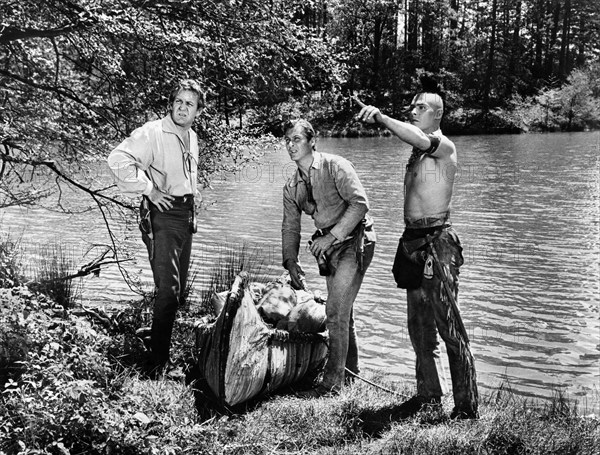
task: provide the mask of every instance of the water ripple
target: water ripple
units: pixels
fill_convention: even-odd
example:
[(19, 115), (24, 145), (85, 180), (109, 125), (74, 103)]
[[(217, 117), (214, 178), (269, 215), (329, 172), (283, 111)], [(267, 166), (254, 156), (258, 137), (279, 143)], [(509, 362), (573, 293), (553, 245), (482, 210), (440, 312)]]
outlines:
[[(551, 397), (556, 389), (567, 389), (576, 396), (597, 395), (600, 378), (600, 258), (599, 208), (600, 184), (597, 147), (598, 133), (469, 137), (455, 137), (461, 167), (456, 177), (452, 219), (464, 247), (465, 264), (461, 270), (459, 303), (472, 343), (482, 389), (491, 390), (504, 382), (524, 396)], [(363, 366), (377, 367), (413, 381), (414, 356), (406, 328), (406, 294), (394, 285), (390, 270), (402, 230), (403, 174), (410, 150), (392, 137), (363, 139), (321, 139), (318, 145), (322, 151), (340, 154), (352, 160), (368, 192), (378, 235), (376, 253), (356, 302), (355, 313), (360, 340)], [(245, 241), (262, 248), (267, 266), (280, 273), (281, 189), (292, 168), (285, 153), (267, 155), (262, 164), (236, 176), (222, 176), (204, 196), (208, 206), (200, 215), (200, 225), (193, 252), (203, 275), (198, 279), (199, 286), (206, 286), (208, 272), (225, 244), (241, 245)], [(25, 231), (24, 237), (44, 242), (55, 236), (85, 251), (90, 242), (109, 242), (101, 221), (77, 216), (64, 217), (42, 210), (8, 209), (2, 215), (2, 230)], [(107, 268), (100, 277), (84, 279), (84, 298), (115, 302), (133, 297), (116, 268)], [(117, 233), (140, 255), (131, 267), (140, 271), (149, 287), (152, 280), (135, 226)], [(325, 292), (324, 282), (318, 275), (312, 258), (302, 249), (300, 257), (312, 287)], [(310, 219), (303, 220), (303, 243), (313, 229)], [(597, 397), (591, 408), (599, 408)]]

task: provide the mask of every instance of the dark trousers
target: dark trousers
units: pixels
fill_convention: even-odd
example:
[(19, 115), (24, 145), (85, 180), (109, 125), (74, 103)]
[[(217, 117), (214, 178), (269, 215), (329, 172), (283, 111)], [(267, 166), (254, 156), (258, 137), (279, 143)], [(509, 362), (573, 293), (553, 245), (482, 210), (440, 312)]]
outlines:
[[(142, 237), (151, 257), (150, 262), (156, 290), (151, 333), (151, 347), (154, 366), (159, 368), (164, 366), (168, 363), (173, 327), (179, 305), (183, 303), (189, 268), (192, 243), (192, 234), (190, 228), (190, 218), (193, 208), (193, 201), (188, 201), (183, 203), (173, 202), (173, 208), (167, 211), (161, 212), (155, 207), (151, 205), (151, 218), (153, 234), (153, 241), (144, 233)], [(153, 254), (151, 254), (151, 242), (153, 242)]]

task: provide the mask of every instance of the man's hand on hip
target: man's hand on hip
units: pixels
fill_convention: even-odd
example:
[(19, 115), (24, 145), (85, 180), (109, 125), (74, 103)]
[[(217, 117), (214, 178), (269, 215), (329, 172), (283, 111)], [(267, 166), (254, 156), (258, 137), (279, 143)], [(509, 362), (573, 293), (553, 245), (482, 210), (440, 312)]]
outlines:
[(172, 203), (173, 197), (167, 194), (162, 192), (156, 188), (153, 188), (148, 197), (153, 204), (162, 212), (168, 210), (172, 208)]

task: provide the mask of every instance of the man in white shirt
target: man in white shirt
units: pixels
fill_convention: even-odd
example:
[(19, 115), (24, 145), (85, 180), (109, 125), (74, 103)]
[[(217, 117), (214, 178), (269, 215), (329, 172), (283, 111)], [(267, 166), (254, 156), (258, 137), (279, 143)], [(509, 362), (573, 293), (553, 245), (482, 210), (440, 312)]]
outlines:
[(179, 304), (184, 301), (192, 244), (192, 234), (196, 231), (194, 200), (197, 193), (197, 177), (199, 149), (197, 136), (191, 127), (204, 108), (205, 94), (199, 83), (192, 80), (183, 80), (171, 91), (169, 99), (169, 114), (161, 119), (148, 122), (136, 130), (109, 154), (108, 163), (118, 186), (125, 196), (135, 197), (142, 196), (140, 211), (142, 238), (147, 247), (156, 290), (151, 333), (151, 347), (152, 355), (149, 373), (153, 376), (161, 373), (168, 364), (172, 330)]

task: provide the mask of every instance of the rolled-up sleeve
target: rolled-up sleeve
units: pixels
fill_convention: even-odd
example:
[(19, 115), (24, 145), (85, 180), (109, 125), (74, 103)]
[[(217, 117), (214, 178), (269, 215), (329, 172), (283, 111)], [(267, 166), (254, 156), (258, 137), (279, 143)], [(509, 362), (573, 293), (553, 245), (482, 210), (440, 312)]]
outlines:
[(330, 231), (333, 236), (342, 241), (352, 232), (357, 225), (364, 217), (369, 210), (369, 202), (365, 191), (352, 164), (346, 160), (338, 160), (332, 167), (333, 174), (336, 186), (341, 198), (349, 205), (340, 219)]
[(114, 149), (110, 152), (107, 162), (113, 176), (118, 187), (124, 195), (131, 197), (139, 196), (143, 194), (148, 195), (153, 188), (153, 184), (144, 171), (148, 169), (153, 160), (153, 153), (152, 146), (154, 142), (150, 128), (141, 127), (137, 129), (126, 139)]
[(287, 183), (283, 191), (283, 211), (282, 234), (282, 252), (283, 260), (282, 264), (285, 266), (287, 261), (290, 260), (294, 262), (298, 262), (298, 256), (301, 238), (301, 210), (294, 197), (292, 187)]

